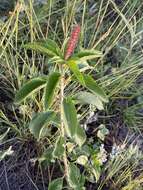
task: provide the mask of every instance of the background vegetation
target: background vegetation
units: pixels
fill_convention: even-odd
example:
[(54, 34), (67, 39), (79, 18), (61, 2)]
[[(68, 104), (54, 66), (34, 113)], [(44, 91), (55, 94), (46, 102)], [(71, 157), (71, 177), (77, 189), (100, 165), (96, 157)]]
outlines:
[[(62, 166), (61, 162), (55, 160), (50, 165), (49, 146), (55, 144), (58, 134), (53, 130), (47, 131), (47, 135), (38, 143), (29, 130), (28, 125), (35, 113), (42, 111), (43, 108), (41, 91), (32, 95), (32, 97), (19, 106), (14, 103), (15, 94), (26, 81), (40, 75), (48, 75), (54, 68), (51, 59), (34, 51), (24, 49), (23, 45), (27, 43), (49, 38), (54, 40), (61, 47), (63, 42), (67, 41), (73, 26), (78, 23), (81, 25), (81, 35), (79, 44), (76, 51), (83, 49), (81, 48), (101, 50), (104, 56), (83, 63), (83, 68), (94, 77), (108, 95), (109, 99), (108, 103), (104, 105), (104, 110), (98, 111), (95, 106), (81, 106), (77, 108), (81, 125), (85, 128), (87, 139), (85, 146), (82, 150), (77, 150), (69, 156), (77, 161), (81, 155), (85, 154), (87, 146), (91, 148), (90, 156), (96, 162), (102, 163), (100, 169), (95, 167), (95, 172), (87, 172), (85, 183), (85, 189), (92, 190), (118, 190), (143, 190), (143, 174), (142, 170), (143, 144), (142, 130), (143, 116), (143, 89), (142, 85), (143, 59), (142, 45), (143, 37), (143, 12), (142, 14), (143, 2), (140, 0), (97, 0), (96, 2), (91, 0), (49, 0), (42, 3), (35, 3), (31, 0), (27, 1), (19, 0), (7, 11), (2, 6), (0, 25), (0, 162), (0, 187), (2, 190), (23, 188), (31, 190), (36, 189), (47, 189), (49, 184), (52, 180), (62, 176), (60, 169)], [(65, 90), (65, 95), (71, 95), (81, 90), (80, 86), (75, 82), (71, 82)], [(110, 132), (103, 140), (98, 132), (103, 126)], [(77, 165), (81, 173), (83, 169), (81, 161)], [(53, 106), (56, 108), (58, 98)], [(64, 189), (68, 189), (65, 182), (64, 183)], [(95, 153), (98, 148), (98, 155)]]

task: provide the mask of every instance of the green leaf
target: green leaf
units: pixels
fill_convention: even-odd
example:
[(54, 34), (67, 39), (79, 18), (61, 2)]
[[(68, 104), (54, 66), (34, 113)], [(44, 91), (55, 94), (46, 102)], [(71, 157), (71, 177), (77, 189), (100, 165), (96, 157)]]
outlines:
[(77, 163), (84, 166), (86, 165), (88, 161), (88, 157), (85, 155), (81, 155), (77, 158), (76, 163)]
[(40, 42), (32, 42), (34, 43), (29, 43), (25, 45), (24, 44), (24, 48), (29, 49), (31, 49), (39, 52), (43, 54), (45, 54), (51, 57), (56, 56), (56, 54), (52, 51), (51, 50), (46, 48), (44, 43)]
[(95, 177), (97, 183), (101, 175), (101, 168), (98, 164), (96, 167), (95, 165), (92, 169), (92, 171)]
[(64, 137), (61, 137), (61, 136), (57, 139), (54, 150), (53, 151), (53, 157), (57, 158), (61, 158), (59, 157), (63, 156), (65, 149), (64, 145), (65, 143)]
[(101, 173), (102, 170), (101, 169), (102, 164), (100, 159), (103, 159), (101, 158), (100, 158), (98, 154), (99, 154), (99, 152), (95, 152), (92, 156), (91, 154), (91, 164), (92, 162), (91, 170), (96, 180), (97, 183), (100, 177)]
[(97, 97), (97, 95), (87, 92), (83, 91), (82, 93), (82, 91), (78, 93), (74, 96), (74, 99), (81, 103), (86, 104), (91, 104), (96, 106), (98, 108), (96, 109), (103, 110), (104, 109), (102, 101)]
[(99, 97), (102, 101), (107, 102), (108, 102), (108, 99), (105, 93), (102, 89), (103, 88), (100, 88), (93, 78), (89, 75), (85, 75), (84, 73), (83, 77), (84, 75), (85, 86), (92, 92)]
[(23, 86), (17, 93), (15, 98), (15, 102), (18, 103), (22, 102), (26, 98), (30, 95), (44, 86), (46, 82), (45, 78), (41, 77), (37, 77), (37, 78), (32, 79), (25, 84)]
[(92, 50), (84, 50), (74, 55), (74, 57), (76, 57), (80, 59), (80, 61), (85, 61), (97, 58), (102, 57), (102, 55), (103, 55), (101, 51), (94, 50), (90, 49)]
[(105, 138), (105, 136), (109, 134), (109, 130), (104, 126), (106, 125), (101, 124), (99, 127), (99, 129), (97, 133), (97, 137), (101, 139), (103, 142)]
[(60, 73), (57, 72), (53, 72), (53, 73), (49, 75), (45, 91), (44, 99), (44, 103), (45, 109), (46, 111), (49, 107), (50, 108), (51, 105), (53, 101), (56, 88), (60, 78)]
[(84, 129), (79, 126), (76, 128), (75, 134), (73, 138), (76, 143), (80, 146), (81, 146), (85, 143), (86, 139), (86, 135)]
[(43, 42), (46, 48), (51, 50), (52, 51), (57, 55), (61, 57), (62, 55), (62, 53), (59, 47), (56, 42), (50, 39), (47, 39)]
[(70, 153), (73, 151), (73, 150), (75, 146), (75, 144), (70, 142), (69, 142), (66, 143), (66, 148), (69, 154)]
[(52, 123), (52, 122), (55, 118), (56, 117), (56, 113), (53, 111), (50, 111), (46, 112), (42, 112), (35, 115), (31, 121), (29, 125), (30, 132), (34, 135), (34, 137), (38, 139), (39, 141), (40, 137), (40, 133), (42, 132), (42, 129), (46, 123), (47, 124)]
[(80, 171), (78, 167), (73, 163), (69, 163), (68, 168), (68, 172), (67, 179), (69, 186), (75, 190), (82, 190), (86, 189), (84, 187), (85, 180), (85, 176), (82, 174), (80, 174)]
[(79, 183), (80, 188), (81, 190), (85, 190), (84, 183), (85, 185), (85, 176), (83, 172), (80, 176)]
[(72, 72), (73, 72), (74, 75), (82, 85), (85, 85), (84, 79), (82, 73), (81, 73), (75, 60), (69, 60), (67, 63), (67, 64)]
[(40, 157), (38, 159), (39, 163), (43, 164), (46, 168), (49, 164), (50, 164), (53, 159), (53, 147), (49, 147), (45, 150), (44, 151)]
[(75, 190), (86, 190), (85, 187), (84, 187), (79, 186), (74, 189)]
[[(41, 128), (40, 132), (39, 137), (39, 139), (41, 139), (45, 137), (49, 134), (51, 134), (51, 128), (46, 125), (45, 125)], [(52, 122), (51, 120), (50, 125)]]
[(42, 53), (53, 57), (54, 56), (60, 56), (61, 58), (62, 54), (61, 51), (57, 44), (53, 40), (47, 39), (39, 42), (37, 42), (29, 43), (25, 45), (24, 44), (24, 48), (30, 49), (41, 52)]
[(73, 188), (77, 188), (79, 185), (79, 180), (81, 175), (80, 172), (79, 168), (74, 164), (73, 163), (69, 163), (68, 171), (67, 180), (69, 184), (69, 186)]
[(75, 134), (75, 132), (78, 126), (78, 123), (76, 111), (75, 107), (71, 99), (72, 98), (65, 98), (63, 101), (62, 109), (64, 120), (63, 120), (65, 128), (66, 133), (70, 138), (74, 138), (73, 137)]
[(71, 98), (65, 98), (63, 102), (62, 108), (63, 120), (66, 133), (68, 136), (69, 137), (72, 139), (80, 146), (85, 142), (86, 138), (85, 132), (84, 131), (79, 125), (77, 118), (76, 110)]
[(62, 190), (63, 184), (63, 178), (60, 178), (56, 179), (49, 183), (49, 185), (48, 190)]
[(56, 117), (55, 115), (54, 120), (52, 120), (52, 124), (58, 127), (61, 125), (61, 121), (60, 114), (58, 113), (56, 113)]

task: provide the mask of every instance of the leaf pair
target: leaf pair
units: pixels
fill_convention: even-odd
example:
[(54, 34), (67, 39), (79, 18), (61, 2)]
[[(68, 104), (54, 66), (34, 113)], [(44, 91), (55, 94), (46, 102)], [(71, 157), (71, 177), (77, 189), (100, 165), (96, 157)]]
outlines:
[[(26, 99), (28, 96), (34, 93), (38, 90), (42, 88), (46, 85), (44, 96), (44, 104), (45, 110), (51, 109), (50, 108), (54, 99), (54, 94), (58, 83), (60, 79), (60, 74), (57, 72), (53, 72), (53, 73), (49, 75), (48, 79), (44, 77), (39, 77), (32, 79), (28, 82), (20, 89), (16, 95), (15, 100), (16, 103), (19, 103)], [(52, 123), (59, 125), (59, 119), (57, 114), (53, 111), (48, 111), (46, 112), (42, 112), (35, 115), (31, 121), (29, 125), (30, 132), (34, 135), (34, 137), (38, 139), (38, 141), (44, 132), (43, 130), (45, 130), (44, 126), (49, 124)]]
[[(29, 43), (23, 46), (25, 48), (30, 49), (41, 52), (41, 53), (49, 56), (52, 57), (58, 56), (58, 58), (59, 56), (62, 60), (64, 56), (61, 50), (55, 41), (54, 41), (50, 39), (48, 39), (41, 41), (37, 42)], [(80, 62), (81, 62), (93, 59), (98, 58), (102, 56), (102, 52), (92, 49), (90, 50), (83, 50), (80, 52), (71, 57), (71, 59), (76, 59)]]

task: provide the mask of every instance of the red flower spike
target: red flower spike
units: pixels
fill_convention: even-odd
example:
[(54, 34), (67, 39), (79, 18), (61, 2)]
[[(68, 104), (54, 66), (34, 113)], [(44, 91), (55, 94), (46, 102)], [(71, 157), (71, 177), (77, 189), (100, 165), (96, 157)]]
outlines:
[(71, 56), (75, 49), (78, 42), (79, 37), (80, 33), (80, 29), (81, 30), (79, 25), (76, 25), (73, 29), (72, 33), (71, 34), (70, 38), (68, 42), (66, 51), (65, 56), (65, 60), (66, 60)]

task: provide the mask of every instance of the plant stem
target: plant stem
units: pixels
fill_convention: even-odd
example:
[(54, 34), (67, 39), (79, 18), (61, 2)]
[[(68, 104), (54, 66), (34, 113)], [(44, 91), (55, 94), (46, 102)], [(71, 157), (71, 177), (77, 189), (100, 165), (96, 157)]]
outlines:
[[(61, 136), (65, 138), (64, 121), (63, 123), (63, 113), (62, 106), (64, 98), (64, 78), (65, 80), (64, 76), (65, 78), (64, 73), (63, 65), (61, 63), (60, 67), (61, 79), (60, 83), (61, 81), (60, 86), (60, 104), (61, 112), (60, 110), (61, 114)], [(63, 157), (64, 167), (65, 171), (65, 175), (67, 178), (68, 170), (68, 162), (66, 153), (66, 149), (65, 149)]]

